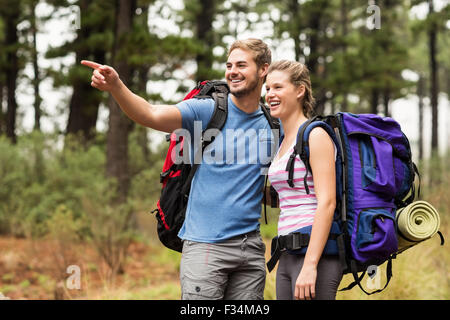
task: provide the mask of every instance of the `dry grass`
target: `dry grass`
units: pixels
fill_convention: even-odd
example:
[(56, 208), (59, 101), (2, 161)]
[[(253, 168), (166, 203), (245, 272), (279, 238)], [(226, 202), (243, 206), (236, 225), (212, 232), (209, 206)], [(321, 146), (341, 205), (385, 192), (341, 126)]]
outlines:
[[(131, 244), (130, 253), (125, 262), (125, 272), (112, 279), (108, 275), (108, 268), (94, 249), (87, 244), (79, 243), (67, 244), (74, 254), (70, 263), (79, 265), (81, 270), (81, 290), (68, 290), (63, 280), (70, 276), (62, 271), (56, 260), (60, 247), (53, 239), (40, 239), (34, 240), (22, 238), (4, 237), (0, 238), (0, 293), (12, 299), (137, 299), (176, 300), (180, 298), (179, 273), (180, 255), (164, 248), (157, 242), (155, 231), (143, 235), (140, 241)], [(400, 254), (393, 262), (393, 278), (384, 292), (369, 296), (365, 295), (358, 287), (346, 292), (339, 292), (337, 296), (338, 300), (383, 299), (433, 299), (446, 300), (450, 299), (450, 252), (447, 245), (440, 246), (439, 236), (436, 236)], [(424, 185), (422, 199), (428, 201), (436, 207), (441, 217), (441, 231), (446, 239), (450, 242), (450, 194), (447, 189), (450, 178), (450, 156), (441, 167), (441, 183), (432, 187)], [(275, 299), (276, 269), (267, 275), (264, 297), (269, 300)], [(263, 226), (262, 231), (266, 244), (266, 259), (269, 259), (270, 245), (270, 234), (277, 230), (273, 226), (277, 217), (269, 216), (269, 226)], [(154, 217), (144, 214), (138, 216), (140, 225), (145, 225), (144, 230), (154, 230)], [(346, 275), (341, 284), (342, 288), (352, 280), (351, 276)], [(362, 285), (368, 285), (365, 278)], [(384, 275), (384, 266), (380, 273)]]

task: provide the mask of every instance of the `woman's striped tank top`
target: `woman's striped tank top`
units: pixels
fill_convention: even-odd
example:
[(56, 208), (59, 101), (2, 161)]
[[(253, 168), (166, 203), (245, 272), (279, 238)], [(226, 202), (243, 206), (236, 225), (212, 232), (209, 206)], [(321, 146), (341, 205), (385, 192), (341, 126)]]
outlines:
[(289, 157), (293, 151), (295, 140), (290, 149), (281, 157), (277, 159), (278, 153), (275, 157), (268, 171), (268, 177), (271, 184), (279, 194), (280, 214), (278, 224), (278, 235), (285, 235), (291, 232), (306, 226), (313, 225), (314, 217), (317, 207), (317, 202), (312, 175), (308, 171), (307, 182), (310, 191), (310, 195), (306, 193), (303, 180), (306, 170), (304, 163), (298, 156), (295, 158), (294, 171), (294, 188), (290, 187), (287, 182), (288, 176), (288, 172), (285, 170)]

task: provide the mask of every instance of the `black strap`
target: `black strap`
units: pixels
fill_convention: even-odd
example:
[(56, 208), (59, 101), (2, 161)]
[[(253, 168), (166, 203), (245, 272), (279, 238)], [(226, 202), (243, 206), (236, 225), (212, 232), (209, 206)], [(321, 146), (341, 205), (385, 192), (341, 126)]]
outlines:
[(276, 265), (278, 261), (281, 256), (282, 251), (280, 247), (279, 249), (278, 237), (276, 237), (272, 239), (271, 246), (271, 252), (272, 252), (270, 260), (267, 263), (267, 267), (269, 272), (271, 272)]
[[(211, 91), (216, 92), (228, 93), (229, 89), (228, 85), (225, 81), (217, 80), (209, 80), (204, 84), (202, 88), (196, 96), (195, 94), (195, 98), (210, 98), (211, 96)], [(198, 87), (202, 86), (202, 82), (198, 82), (197, 87)]]
[[(267, 267), (270, 273), (277, 263), (280, 257), (282, 252), (286, 250), (293, 251), (302, 249), (308, 246), (310, 239), (310, 235), (305, 233), (294, 232), (287, 235), (274, 237), (271, 244), (271, 257), (267, 264)], [(339, 238), (340, 234), (330, 233), (327, 241), (335, 241)]]
[(350, 264), (351, 272), (353, 276), (354, 280), (354, 282), (353, 282), (345, 288), (338, 290), (341, 291), (346, 291), (351, 289), (357, 285), (359, 286), (362, 291), (368, 295), (370, 295), (381, 292), (382, 291), (387, 287), (392, 277), (392, 261), (395, 257), (395, 255), (388, 258), (388, 261), (386, 269), (386, 282), (383, 288), (370, 292), (367, 291), (362, 287), (361, 282), (364, 277), (366, 273), (366, 271), (364, 271), (359, 277), (357, 273), (358, 271), (357, 265), (355, 260), (351, 260)]
[(280, 129), (280, 123), (279, 119), (272, 117), (268, 108), (264, 103), (260, 102), (259, 105), (264, 114), (264, 115), (268, 121), (271, 128), (272, 129)]
[(346, 258), (345, 241), (345, 237), (344, 232), (337, 237), (337, 245), (339, 254), (339, 258), (341, 265), (342, 271), (344, 272), (348, 267)]
[(417, 174), (419, 181), (417, 194), (417, 198), (420, 199), (421, 183), (421, 179), (419, 171), (415, 163), (414, 162), (412, 163), (415, 174)]
[[(213, 140), (205, 141), (203, 137), (206, 130), (212, 129), (216, 129), (221, 130), (226, 122), (228, 111), (228, 95), (220, 89), (220, 92), (217, 91), (212, 93), (212, 96), (215, 102), (214, 110), (210, 120), (206, 128), (202, 133), (201, 140), (201, 147), (196, 151), (202, 155), (205, 149)], [(188, 197), (190, 190), (191, 182), (198, 168), (199, 163), (194, 163), (189, 173), (189, 175), (181, 191), (185, 198), (189, 198)], [(197, 154), (194, 158), (194, 160), (197, 159)]]
[(272, 209), (273, 208), (278, 208), (279, 204), (279, 199), (278, 194), (274, 187), (271, 184), (270, 188), (271, 204)]
[[(294, 147), (294, 150), (289, 159), (285, 170), (288, 171), (288, 178), (287, 182), (292, 189), (294, 186), (293, 178), (294, 174), (294, 168), (295, 158), (298, 154), (303, 162), (304, 162), (306, 170), (304, 178), (303, 177), (304, 182), (304, 186), (307, 194), (311, 194), (309, 188), (307, 184), (307, 178), (308, 172), (312, 172), (309, 163), (308, 158), (303, 141), (304, 132), (309, 125), (319, 117), (315, 116), (302, 124), (297, 135), (296, 144)], [(308, 146), (308, 140), (305, 141), (306, 146)]]
[(437, 234), (440, 236), (441, 244), (439, 245), (443, 246), (445, 243), (445, 239), (443, 235), (440, 231), (437, 231)]
[[(262, 111), (268, 122), (270, 127), (272, 130), (276, 129), (280, 129), (280, 123), (278, 119), (271, 116), (268, 107), (262, 102), (260, 102), (259, 105)], [(264, 202), (264, 216), (266, 225), (268, 223), (267, 218), (267, 210), (266, 206), (267, 202), (266, 195), (266, 189), (268, 178), (266, 174), (266, 176), (264, 190), (263, 194)], [(273, 208), (278, 206), (274, 206), (274, 198), (277, 200), (278, 198), (276, 191), (274, 190), (272, 186), (270, 186), (271, 204), (272, 209)], [(273, 191), (275, 191), (276, 196), (274, 196)]]
[(226, 93), (220, 92), (213, 92), (212, 97), (215, 103), (215, 107), (213, 113), (209, 122), (202, 134), (202, 148), (204, 149), (208, 144), (213, 141), (204, 141), (203, 136), (206, 131), (210, 129), (216, 129), (221, 130), (226, 122), (228, 110), (228, 97)]
[[(415, 190), (416, 190), (414, 182), (416, 180), (413, 178), (412, 180), (411, 193), (408, 198), (404, 199), (399, 199), (396, 203), (397, 207), (399, 208), (404, 207), (408, 205), (414, 201), (416, 194)], [(421, 179), (419, 171), (415, 163), (411, 161), (411, 168), (415, 174), (413, 175), (417, 175), (419, 180), (418, 185), (417, 194), (417, 198), (420, 199), (421, 183)]]
[(263, 194), (264, 210), (264, 214), (265, 222), (266, 226), (268, 224), (267, 217), (267, 211), (266, 206), (267, 202), (266, 187), (267, 187), (268, 175), (266, 175), (265, 179), (265, 183), (263, 189)]
[(290, 187), (293, 188), (294, 188), (293, 176), (294, 172), (294, 164), (295, 158), (297, 155), (297, 153), (295, 148), (294, 146), (294, 150), (292, 154), (291, 154), (287, 163), (285, 171), (288, 171), (288, 179), (287, 181)]

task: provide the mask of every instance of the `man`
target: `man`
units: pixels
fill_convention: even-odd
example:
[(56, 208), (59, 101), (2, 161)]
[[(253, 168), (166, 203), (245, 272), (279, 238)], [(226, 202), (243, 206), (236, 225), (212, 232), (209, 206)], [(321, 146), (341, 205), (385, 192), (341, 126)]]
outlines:
[[(257, 150), (269, 141), (266, 137), (248, 135), (251, 144), (256, 142), (257, 149), (245, 149), (246, 161), (236, 160), (234, 156), (246, 148), (245, 140), (248, 132), (270, 131), (270, 126), (259, 105), (261, 92), (271, 59), (271, 51), (265, 43), (257, 39), (248, 39), (234, 42), (229, 50), (227, 59), (225, 77), (231, 93), (228, 97), (228, 118), (222, 130), (224, 134), (223, 139), (215, 139), (208, 147), (220, 149), (223, 155), (233, 154), (231, 161), (228, 157), (225, 161), (202, 162), (193, 179), (184, 223), (178, 235), (183, 241), (183, 248), (180, 271), (182, 299), (263, 299), (265, 280), (265, 246), (259, 233), (259, 221), (261, 210), (261, 202), (264, 177), (260, 171), (265, 165)], [(174, 106), (160, 105), (153, 105), (131, 92), (122, 82), (113, 68), (88, 61), (82, 61), (83, 64), (94, 69), (91, 85), (100, 90), (110, 92), (122, 109), (131, 119), (140, 124), (151, 128), (169, 133), (180, 128), (187, 129), (194, 137), (195, 121), (201, 121), (203, 131), (212, 115), (215, 103), (210, 99), (189, 99)], [(226, 134), (233, 134), (232, 143), (226, 138)], [(243, 133), (244, 139), (240, 139), (236, 132)]]

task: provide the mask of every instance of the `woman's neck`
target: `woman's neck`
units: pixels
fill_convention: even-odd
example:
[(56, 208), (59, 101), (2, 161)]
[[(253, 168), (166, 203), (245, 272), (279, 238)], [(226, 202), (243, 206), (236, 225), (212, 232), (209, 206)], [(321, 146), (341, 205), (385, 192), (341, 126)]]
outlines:
[(298, 130), (302, 123), (303, 123), (308, 120), (304, 115), (301, 111), (293, 115), (292, 114), (286, 118), (284, 119), (280, 119), (283, 127), (285, 139), (284, 140), (288, 141), (289, 143), (294, 140), (297, 134)]

